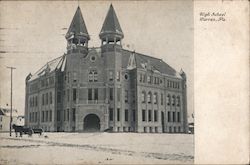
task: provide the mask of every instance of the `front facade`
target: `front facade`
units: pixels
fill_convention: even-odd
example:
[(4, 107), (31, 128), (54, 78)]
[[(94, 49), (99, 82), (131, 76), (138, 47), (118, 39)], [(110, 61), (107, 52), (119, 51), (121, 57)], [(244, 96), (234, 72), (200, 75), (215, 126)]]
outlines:
[(67, 45), (67, 53), (49, 62), (45, 65), (33, 75), (29, 74), (26, 79), (26, 90), (25, 125), (32, 127), (41, 127), (46, 131), (59, 131), (76, 132), (87, 131), (103, 131), (109, 129), (118, 132), (177, 132), (184, 133), (188, 132), (187, 117), (186, 90), (186, 77), (184, 72), (177, 72), (162, 60), (135, 52), (128, 51), (122, 48), (122, 40), (124, 36), (112, 4), (108, 12), (99, 35), (101, 42), (100, 47), (92, 48), (88, 48), (89, 35), (79, 7), (77, 9), (66, 35)]

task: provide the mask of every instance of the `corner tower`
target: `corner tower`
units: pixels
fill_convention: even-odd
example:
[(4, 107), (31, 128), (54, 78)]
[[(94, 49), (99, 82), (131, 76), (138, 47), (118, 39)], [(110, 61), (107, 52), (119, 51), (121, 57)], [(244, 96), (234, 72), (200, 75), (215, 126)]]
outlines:
[(67, 52), (70, 53), (80, 53), (87, 54), (88, 50), (88, 42), (90, 39), (82, 14), (79, 5), (74, 16), (67, 33), (65, 37), (67, 41)]
[(100, 33), (99, 36), (101, 40), (101, 46), (102, 50), (109, 49), (116, 47), (121, 48), (122, 43), (121, 42), (122, 38), (123, 40), (124, 35), (120, 26), (119, 22), (112, 4), (111, 4), (109, 8), (109, 10), (107, 14), (104, 22)]

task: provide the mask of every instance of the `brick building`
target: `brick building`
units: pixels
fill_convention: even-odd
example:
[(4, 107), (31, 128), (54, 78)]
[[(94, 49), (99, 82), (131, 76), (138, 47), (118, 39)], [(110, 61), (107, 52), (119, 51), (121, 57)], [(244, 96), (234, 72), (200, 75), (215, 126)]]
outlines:
[(67, 53), (49, 62), (34, 74), (29, 74), (26, 79), (26, 91), (25, 124), (31, 127), (41, 127), (47, 131), (103, 131), (109, 128), (116, 132), (188, 132), (187, 117), (186, 90), (186, 77), (184, 72), (177, 72), (162, 60), (132, 51), (126, 50), (122, 48), (122, 40), (124, 36), (114, 9), (111, 4), (99, 35), (100, 39), (100, 47), (88, 48), (88, 42), (90, 39), (80, 8), (78, 7), (65, 37), (67, 41)]

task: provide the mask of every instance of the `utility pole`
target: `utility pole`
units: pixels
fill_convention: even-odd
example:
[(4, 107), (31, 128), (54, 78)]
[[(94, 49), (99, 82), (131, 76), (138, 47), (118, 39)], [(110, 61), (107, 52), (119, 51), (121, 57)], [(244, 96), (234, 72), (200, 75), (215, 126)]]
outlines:
[(13, 70), (17, 68), (11, 67), (6, 67), (11, 70), (11, 98), (10, 102), (11, 104), (10, 117), (10, 133), (9, 131), (11, 137), (12, 129), (12, 85), (13, 87), (12, 83), (13, 85), (12, 80)]

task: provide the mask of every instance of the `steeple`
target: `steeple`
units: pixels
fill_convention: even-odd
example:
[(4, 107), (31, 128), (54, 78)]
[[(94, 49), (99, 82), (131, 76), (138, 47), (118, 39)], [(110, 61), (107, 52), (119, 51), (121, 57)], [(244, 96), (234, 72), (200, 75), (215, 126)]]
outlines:
[(67, 39), (68, 43), (67, 48), (68, 52), (83, 52), (83, 51), (88, 49), (88, 40), (90, 39), (84, 20), (81, 11), (80, 7), (78, 6), (74, 16), (67, 33), (66, 34), (65, 38)]
[(121, 45), (121, 40), (122, 40), (124, 36), (121, 28), (119, 22), (112, 4), (111, 3), (109, 10), (107, 14), (104, 22), (100, 33), (99, 36), (102, 41), (102, 45), (109, 44), (117, 44)]

